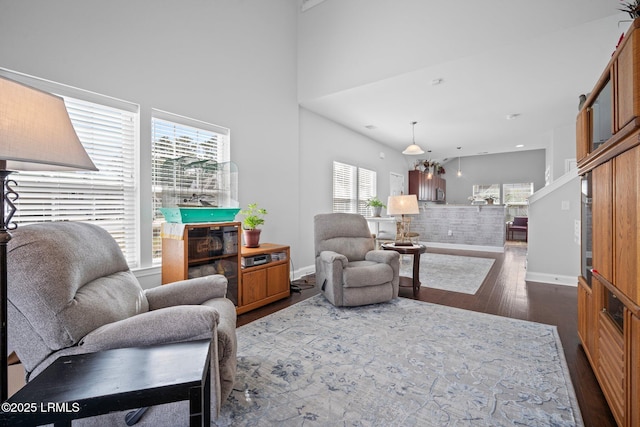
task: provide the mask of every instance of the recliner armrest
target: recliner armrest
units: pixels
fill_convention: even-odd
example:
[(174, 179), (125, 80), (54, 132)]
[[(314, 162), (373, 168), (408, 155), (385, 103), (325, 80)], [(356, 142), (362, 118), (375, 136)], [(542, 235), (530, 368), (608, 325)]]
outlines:
[(399, 261), (399, 253), (395, 251), (385, 250), (374, 250), (366, 253), (365, 256), (365, 260), (370, 261), (389, 264), (391, 265), (394, 260)]
[(226, 296), (227, 286), (228, 282), (226, 277), (222, 275), (218, 274), (180, 281), (148, 289), (144, 291), (149, 304), (149, 310), (153, 310), (180, 305), (199, 305), (212, 298), (222, 298)]
[(184, 305), (147, 312), (118, 321), (107, 324), (91, 332), (80, 340), (79, 345), (86, 352), (92, 352), (115, 348), (133, 347), (193, 340), (207, 338), (212, 338), (219, 321), (219, 314), (217, 310), (211, 307), (204, 306)]
[(322, 251), (319, 256), (321, 261), (328, 264), (332, 264), (337, 261), (341, 262), (343, 268), (347, 266), (348, 262), (347, 257), (341, 254), (331, 251)]

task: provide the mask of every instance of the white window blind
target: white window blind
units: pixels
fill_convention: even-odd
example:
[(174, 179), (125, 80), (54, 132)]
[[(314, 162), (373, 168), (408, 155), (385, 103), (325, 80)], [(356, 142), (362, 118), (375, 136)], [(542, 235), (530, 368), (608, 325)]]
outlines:
[(20, 197), (17, 202), (17, 211), (14, 219), (17, 224), (24, 224), (53, 221), (82, 221), (94, 223), (108, 230), (121, 247), (130, 267), (137, 267), (136, 224), (135, 149), (137, 113), (69, 97), (63, 96), (74, 128), (85, 149), (99, 171), (53, 172), (21, 172), (13, 176), (19, 186), (18, 190)]
[(213, 160), (220, 163), (230, 161), (229, 129), (169, 113), (154, 110), (152, 121), (152, 160), (153, 212), (153, 231), (152, 250), (154, 263), (161, 263), (162, 250), (161, 233), (161, 225), (165, 220), (159, 208), (163, 207), (163, 184), (170, 182), (174, 185), (179, 187), (180, 183), (175, 181), (180, 176), (174, 168), (177, 163), (176, 159), (184, 158), (206, 160)]
[(369, 208), (366, 206), (369, 199), (373, 198), (377, 193), (376, 171), (374, 171), (362, 168), (358, 168), (358, 213), (365, 216), (369, 215)]
[(365, 216), (368, 212), (366, 205), (368, 199), (376, 195), (376, 172), (355, 166), (334, 161), (333, 164), (333, 212), (359, 213)]
[(357, 168), (354, 166), (334, 161), (333, 166), (333, 212), (355, 213), (357, 210)]

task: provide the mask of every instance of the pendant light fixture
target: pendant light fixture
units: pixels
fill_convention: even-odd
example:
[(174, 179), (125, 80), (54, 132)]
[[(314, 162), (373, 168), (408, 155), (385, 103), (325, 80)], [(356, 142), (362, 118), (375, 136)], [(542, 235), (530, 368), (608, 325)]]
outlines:
[[(462, 175), (460, 163), (460, 156), (458, 156), (458, 166), (457, 177), (461, 177)], [(458, 150), (462, 149), (460, 148), (462, 147), (457, 147)]]
[(424, 154), (424, 150), (415, 143), (415, 124), (417, 124), (417, 122), (413, 121), (415, 122), (411, 122), (412, 126), (413, 137), (412, 142), (402, 153), (402, 154), (409, 155), (417, 155)]

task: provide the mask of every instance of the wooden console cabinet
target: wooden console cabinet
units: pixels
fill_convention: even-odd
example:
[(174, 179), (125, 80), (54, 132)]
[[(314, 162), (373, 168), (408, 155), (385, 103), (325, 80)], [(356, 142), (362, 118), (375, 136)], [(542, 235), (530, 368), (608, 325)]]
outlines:
[(253, 248), (242, 247), (241, 256), (246, 259), (252, 257), (269, 258), (268, 262), (258, 265), (242, 267), (241, 272), (240, 299), (237, 309), (238, 314), (246, 312), (286, 297), (290, 296), (290, 271), (289, 267), (290, 253), (289, 246), (267, 243), (261, 243), (259, 247)]
[(640, 323), (640, 32), (640, 20), (635, 20), (591, 93), (578, 114), (576, 131), (578, 168), (582, 178), (582, 265), (578, 285), (578, 333), (583, 347), (618, 425), (628, 427), (640, 426)]
[(224, 274), (228, 280), (227, 296), (237, 307), (239, 299), (241, 232), (239, 222), (222, 222), (220, 223), (201, 223), (179, 224), (167, 223), (163, 224), (162, 253), (162, 284), (214, 274)]

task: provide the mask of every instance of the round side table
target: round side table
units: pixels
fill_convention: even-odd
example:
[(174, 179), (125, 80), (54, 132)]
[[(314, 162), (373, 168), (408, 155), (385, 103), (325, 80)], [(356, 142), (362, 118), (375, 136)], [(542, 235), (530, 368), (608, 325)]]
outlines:
[(421, 283), (419, 279), (420, 255), (426, 252), (426, 247), (420, 244), (416, 244), (404, 246), (399, 245), (397, 246), (393, 243), (389, 243), (381, 245), (384, 250), (393, 250), (401, 254), (413, 255), (413, 278), (402, 276), (400, 276), (400, 286), (405, 287), (412, 287), (415, 296), (419, 293)]

